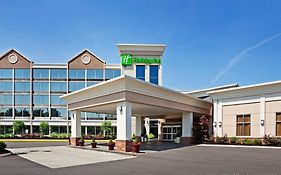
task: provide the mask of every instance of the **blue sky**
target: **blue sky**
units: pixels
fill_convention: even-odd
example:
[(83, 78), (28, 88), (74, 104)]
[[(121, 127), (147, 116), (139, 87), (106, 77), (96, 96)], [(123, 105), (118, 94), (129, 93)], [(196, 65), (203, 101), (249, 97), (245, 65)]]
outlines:
[(111, 0), (103, 1), (85, 0), (73, 1), (39, 0), (15, 1), (0, 1), (0, 53), (2, 54), (10, 48), (15, 48), (35, 62), (40, 63), (63, 63), (86, 47), (109, 63), (120, 63), (116, 43), (159, 43), (167, 45), (163, 60), (163, 86), (181, 90), (190, 90), (235, 83), (245, 85), (273, 81), (281, 79), (281, 35), (281, 1), (236, 0), (198, 1), (181, 1), (145, 0), (141, 1), (135, 0)]

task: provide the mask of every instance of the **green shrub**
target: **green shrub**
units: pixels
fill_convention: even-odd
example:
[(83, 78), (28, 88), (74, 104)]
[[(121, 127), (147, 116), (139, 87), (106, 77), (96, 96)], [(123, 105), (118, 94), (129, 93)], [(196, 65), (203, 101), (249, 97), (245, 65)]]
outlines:
[(259, 139), (255, 139), (252, 141), (253, 145), (260, 145), (260, 140)]
[(40, 122), (39, 128), (40, 132), (44, 134), (48, 134), (49, 126), (48, 122), (44, 121), (42, 122)]
[(0, 142), (0, 152), (4, 152), (6, 147), (6, 144), (4, 142)]
[(61, 139), (67, 139), (70, 135), (65, 133), (61, 133), (61, 134), (54, 132), (50, 134), (50, 138)]
[(148, 139), (154, 139), (155, 137), (156, 136), (152, 133), (151, 132), (148, 136)]
[(235, 144), (240, 144), (244, 141), (242, 139), (238, 138), (237, 140), (236, 138)]
[(14, 121), (13, 124), (13, 126), (15, 133), (19, 134), (20, 133), (24, 133), (24, 131), (25, 125), (23, 121)]
[(236, 140), (239, 138), (234, 137), (230, 137), (229, 139), (229, 143), (232, 144), (236, 144)]
[(252, 140), (250, 139), (245, 139), (244, 141), (243, 139), (243, 144), (248, 145), (252, 145)]

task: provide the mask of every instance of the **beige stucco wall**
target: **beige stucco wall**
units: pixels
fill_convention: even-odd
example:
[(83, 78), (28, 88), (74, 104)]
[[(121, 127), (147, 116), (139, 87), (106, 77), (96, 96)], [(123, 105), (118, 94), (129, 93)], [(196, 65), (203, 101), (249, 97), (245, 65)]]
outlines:
[(266, 134), (270, 134), (275, 136), (276, 134), (276, 113), (281, 112), (281, 101), (268, 101), (270, 102), (266, 102), (266, 110), (265, 121), (265, 132)]
[(259, 136), (259, 130), (260, 122), (259, 124), (260, 112), (260, 103), (252, 103), (250, 104), (241, 104), (237, 105), (223, 106), (223, 112), (222, 110), (223, 116), (223, 134), (227, 134), (227, 136), (236, 136), (236, 116), (242, 114), (251, 114), (251, 136)]

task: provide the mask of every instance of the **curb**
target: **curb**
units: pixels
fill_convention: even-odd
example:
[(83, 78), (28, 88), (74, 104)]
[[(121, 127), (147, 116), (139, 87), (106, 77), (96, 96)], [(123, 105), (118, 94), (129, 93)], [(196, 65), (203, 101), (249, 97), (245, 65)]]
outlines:
[(281, 149), (281, 147), (273, 146), (255, 146), (251, 145), (253, 146), (241, 145), (230, 145), (214, 144), (199, 144), (201, 145), (197, 145), (195, 146), (204, 147), (221, 147), (236, 148), (247, 148), (262, 149)]
[(13, 155), (13, 153), (11, 152), (8, 153), (0, 154), (0, 158), (3, 157), (5, 157)]
[(67, 147), (74, 148), (76, 148), (81, 149), (94, 151), (105, 152), (119, 154), (133, 156), (137, 156), (142, 154), (140, 153), (124, 152), (122, 152), (114, 150), (107, 150), (95, 148), (91, 148), (76, 146), (67, 145)]

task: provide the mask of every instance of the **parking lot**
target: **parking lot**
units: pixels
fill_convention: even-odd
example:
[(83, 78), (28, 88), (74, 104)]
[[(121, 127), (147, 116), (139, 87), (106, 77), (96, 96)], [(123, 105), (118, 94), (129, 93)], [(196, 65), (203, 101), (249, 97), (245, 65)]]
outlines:
[[(196, 146), (190, 146), (188, 147), (184, 147), (172, 149), (167, 149), (163, 151), (156, 151), (144, 154), (131, 159), (119, 159), (103, 162), (89, 162), (83, 165), (75, 165), (62, 168), (50, 168), (24, 158), (17, 155), (0, 158), (0, 164), (1, 174), (26, 174), (30, 175), (37, 174), (43, 175), (58, 174), (65, 174), (69, 175), (80, 174), (86, 175), (91, 174), (97, 174), (101, 175), (110, 174), (120, 174), (124, 175), (139, 174), (159, 174), (163, 175), (180, 174), (206, 174), (210, 175), (221, 174), (227, 175), (240, 174), (281, 174), (280, 168), (281, 154), (281, 149), (240, 148), (214, 147)], [(76, 157), (74, 153), (72, 162), (81, 161), (81, 154)], [(61, 147), (52, 145), (51, 150), (60, 149)], [(47, 143), (41, 145), (45, 148)], [(42, 154), (38, 154), (38, 156), (45, 156)], [(86, 156), (84, 161), (88, 161)], [(111, 158), (115, 156), (108, 156)]]

